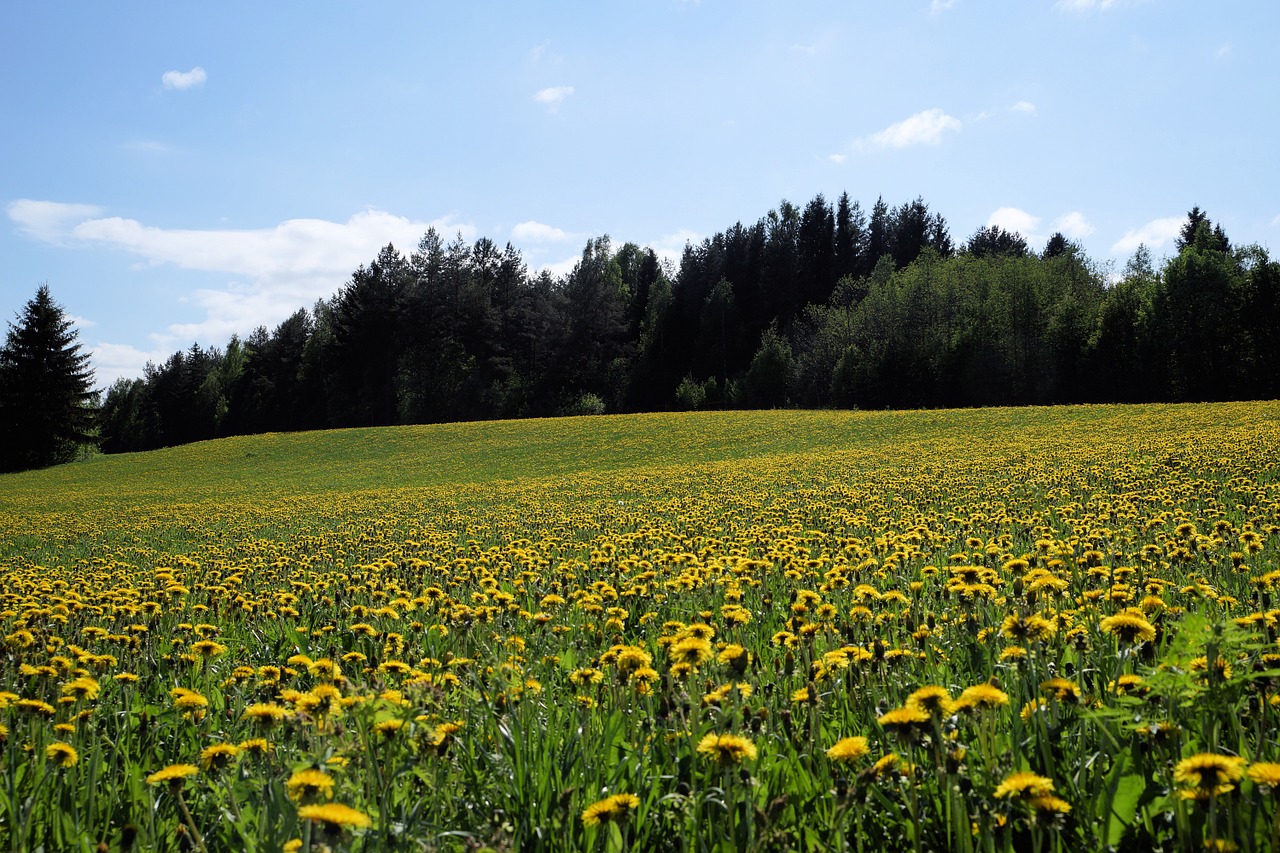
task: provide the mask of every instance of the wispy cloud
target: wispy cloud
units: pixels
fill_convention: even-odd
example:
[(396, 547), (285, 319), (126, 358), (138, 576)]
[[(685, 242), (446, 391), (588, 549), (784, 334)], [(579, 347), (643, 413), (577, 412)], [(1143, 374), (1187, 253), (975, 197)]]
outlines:
[(931, 0), (930, 11), (930, 16), (936, 16), (956, 6), (957, 0)]
[(543, 243), (548, 242), (558, 242), (573, 239), (574, 235), (556, 227), (535, 221), (530, 220), (518, 224), (512, 228), (511, 235), (514, 240), (521, 242)]
[(1067, 237), (1074, 240), (1082, 239), (1092, 234), (1095, 228), (1080, 211), (1072, 211), (1058, 218), (1054, 223), (1055, 229)]
[(1153, 220), (1140, 227), (1128, 230), (1121, 238), (1112, 245), (1111, 252), (1115, 255), (1129, 254), (1136, 250), (1139, 245), (1145, 245), (1149, 248), (1156, 249), (1171, 241), (1179, 234), (1185, 219), (1181, 217), (1166, 217)]
[(1010, 107), (1010, 110), (1014, 112), (1029, 115), (1035, 115), (1037, 111), (1035, 104), (1025, 100), (1019, 100)]
[(988, 217), (986, 227), (997, 226), (1007, 231), (1019, 234), (1033, 247), (1041, 245), (1048, 239), (1050, 228), (1073, 240), (1079, 240), (1093, 233), (1094, 227), (1081, 211), (1070, 211), (1056, 218), (1050, 227), (1041, 228), (1044, 218), (1016, 207), (1007, 206), (999, 208)]
[(573, 86), (562, 85), (560, 86), (550, 87), (539, 90), (534, 96), (535, 101), (548, 107), (551, 112), (556, 112), (564, 101), (575, 92)]
[(446, 234), (461, 233), (465, 239), (474, 239), (476, 228), (447, 216), (427, 223), (373, 209), (358, 212), (344, 222), (310, 219), (287, 220), (273, 227), (257, 229), (172, 229), (146, 225), (136, 220), (119, 217), (101, 217), (98, 206), (22, 200), (7, 206), (8, 215), (22, 232), (50, 244), (118, 250), (139, 257), (146, 264), (225, 274), (229, 280), (223, 288), (197, 290), (181, 296), (201, 310), (203, 316), (195, 322), (172, 325), (152, 337), (158, 347), (195, 340), (222, 345), (233, 333), (245, 334), (259, 325), (274, 325), (298, 309), (335, 293), (356, 268), (371, 261), (382, 247), (391, 242), (405, 254), (413, 249), (429, 227)]
[(913, 115), (865, 138), (856, 143), (857, 147), (869, 147), (898, 149), (915, 145), (938, 145), (946, 132), (958, 132), (963, 126), (961, 121), (936, 107)]
[(1118, 4), (1122, 0), (1057, 0), (1055, 7), (1069, 12), (1084, 13), (1095, 11), (1104, 11)]
[(207, 74), (202, 67), (198, 66), (186, 72), (174, 70), (167, 71), (162, 76), (162, 82), (165, 88), (170, 89), (183, 90), (204, 85), (207, 79)]
[(22, 234), (47, 243), (65, 246), (71, 225), (102, 213), (102, 208), (89, 204), (64, 203), (26, 199), (19, 199), (6, 205), (6, 213)]
[(996, 226), (1006, 231), (1016, 233), (1029, 240), (1038, 235), (1037, 231), (1041, 218), (1018, 208), (1012, 207), (1000, 207), (987, 218), (986, 227)]

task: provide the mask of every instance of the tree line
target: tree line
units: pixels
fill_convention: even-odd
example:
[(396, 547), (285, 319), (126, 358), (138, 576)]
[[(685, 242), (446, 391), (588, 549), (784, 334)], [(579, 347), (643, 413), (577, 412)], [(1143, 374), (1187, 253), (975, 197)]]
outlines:
[(594, 237), (569, 274), (532, 273), (512, 245), (444, 238), (431, 229), (407, 256), (388, 244), (333, 296), (221, 348), (193, 345), (108, 388), (98, 413), (98, 439), (105, 452), (135, 451), (236, 434), (340, 427), (714, 407), (920, 407), (1273, 398), (1277, 396), (1280, 268), (1260, 246), (1235, 247), (1198, 206), (1188, 213), (1173, 255), (1158, 265), (1144, 247), (1112, 278), (1071, 241), (1055, 233), (1041, 250), (1000, 227), (981, 227), (960, 246), (954, 245), (945, 219), (918, 199), (892, 207), (880, 199), (867, 212), (843, 193), (833, 206), (820, 194), (802, 208), (785, 201), (751, 225), (737, 224), (685, 249), (678, 265), (664, 264), (651, 249)]

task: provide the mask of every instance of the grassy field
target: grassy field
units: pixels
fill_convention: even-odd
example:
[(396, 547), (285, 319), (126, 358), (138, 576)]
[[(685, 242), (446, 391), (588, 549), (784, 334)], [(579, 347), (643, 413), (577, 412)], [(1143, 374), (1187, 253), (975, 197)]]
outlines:
[(0, 477), (0, 738), (0, 847), (16, 850), (288, 849), (903, 850), (1280, 850), (1280, 701), (1275, 584), (1280, 581), (1280, 403), (904, 412), (768, 412), (665, 414), (253, 436)]

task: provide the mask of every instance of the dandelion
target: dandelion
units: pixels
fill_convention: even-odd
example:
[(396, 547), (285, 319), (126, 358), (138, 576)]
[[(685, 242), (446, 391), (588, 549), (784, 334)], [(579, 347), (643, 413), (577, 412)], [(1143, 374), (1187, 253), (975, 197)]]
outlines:
[(723, 766), (740, 763), (745, 760), (754, 760), (757, 756), (757, 747), (750, 739), (736, 734), (721, 734), (709, 733), (702, 738), (696, 747), (696, 751)]
[(298, 801), (309, 798), (322, 797), (327, 800), (332, 798), (335, 781), (332, 776), (316, 768), (306, 768), (292, 774), (286, 783), (286, 790), (289, 797), (294, 800)]
[(944, 717), (951, 715), (954, 704), (948, 691), (944, 687), (930, 685), (920, 688), (909, 695), (905, 703), (905, 707), (917, 709), (926, 712), (931, 716)]
[(955, 701), (954, 708), (958, 711), (992, 710), (1009, 704), (1009, 695), (992, 684), (986, 683), (966, 688)]
[(172, 785), (180, 785), (185, 778), (196, 775), (200, 770), (197, 766), (189, 764), (173, 764), (151, 774), (146, 777), (146, 783), (151, 784), (157, 784), (168, 782)]
[(1246, 774), (1251, 781), (1262, 788), (1267, 793), (1280, 789), (1280, 763), (1264, 762), (1257, 762), (1248, 767)]
[(888, 712), (878, 718), (877, 722), (884, 728), (893, 732), (901, 737), (912, 736), (930, 724), (933, 716), (927, 711), (914, 707), (902, 707)]
[(1054, 782), (1050, 779), (1027, 771), (1020, 771), (1009, 774), (993, 792), (994, 797), (1025, 801), (1049, 795), (1054, 791)]
[(255, 703), (246, 707), (242, 713), (242, 717), (249, 720), (255, 725), (262, 728), (270, 728), (284, 719), (288, 712), (285, 708), (274, 703)]
[(1244, 758), (1213, 753), (1200, 753), (1182, 760), (1174, 767), (1173, 780), (1181, 786), (1177, 794), (1183, 799), (1206, 800), (1229, 792), (1234, 789), (1234, 783), (1244, 775), (1246, 762)]
[(46, 758), (62, 768), (67, 768), (75, 765), (79, 759), (78, 753), (74, 747), (64, 742), (52, 742), (46, 748)]
[(826, 751), (826, 756), (831, 760), (837, 763), (851, 763), (869, 754), (868, 742), (867, 738), (859, 736), (842, 738)]
[(324, 803), (301, 806), (298, 810), (298, 817), (336, 829), (347, 827), (365, 828), (371, 826), (371, 820), (369, 816), (351, 807), (338, 803)]
[(274, 748), (270, 741), (264, 738), (250, 738), (241, 742), (238, 746), (241, 752), (245, 752), (254, 757), (259, 758), (264, 756)]
[(627, 821), (634, 810), (638, 808), (640, 801), (636, 795), (628, 793), (611, 795), (590, 805), (581, 814), (581, 820), (585, 826), (598, 826), (603, 823), (619, 823)]
[(377, 723), (374, 727), (374, 732), (385, 739), (389, 739), (401, 730), (405, 724), (405, 720), (395, 719), (389, 719)]
[(89, 701), (95, 700), (99, 696), (100, 688), (98, 680), (85, 676), (73, 680), (62, 685), (59, 691), (64, 695), (72, 696), (78, 699)]
[(240, 748), (234, 745), (225, 743), (212, 745), (201, 751), (200, 755), (201, 765), (206, 771), (222, 769), (229, 765), (240, 752)]
[(1128, 611), (1102, 619), (1099, 624), (1101, 630), (1115, 636), (1123, 642), (1129, 644), (1154, 641), (1156, 636), (1155, 628), (1144, 616), (1137, 612)]

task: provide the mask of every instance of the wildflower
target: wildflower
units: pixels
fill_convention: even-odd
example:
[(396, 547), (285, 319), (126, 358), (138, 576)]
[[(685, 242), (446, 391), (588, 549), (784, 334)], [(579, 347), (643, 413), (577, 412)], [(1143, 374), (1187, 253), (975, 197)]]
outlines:
[(93, 678), (85, 676), (73, 680), (62, 685), (59, 691), (64, 695), (70, 695), (83, 700), (91, 701), (97, 698), (100, 691), (99, 683)]
[(332, 776), (317, 768), (306, 768), (292, 774), (285, 784), (288, 796), (295, 801), (315, 797), (332, 798), (335, 781)]
[(374, 727), (374, 732), (381, 737), (389, 739), (403, 728), (405, 724), (405, 720), (395, 719), (389, 719), (378, 723)]
[(183, 779), (195, 775), (199, 772), (199, 768), (190, 764), (172, 764), (147, 776), (145, 781), (149, 784), (158, 784), (164, 782), (180, 784)]
[(1224, 794), (1234, 789), (1234, 783), (1242, 777), (1246, 761), (1242, 757), (1221, 755), (1214, 753), (1200, 753), (1181, 760), (1174, 768), (1173, 778), (1181, 787), (1178, 793), (1181, 798), (1201, 800)]
[(613, 795), (598, 801), (587, 807), (581, 814), (581, 819), (585, 826), (596, 826), (608, 822), (625, 822), (639, 805), (640, 801), (636, 795), (627, 793)]
[(902, 736), (907, 736), (915, 733), (917, 729), (922, 728), (930, 723), (932, 716), (929, 712), (919, 708), (911, 707), (894, 709), (879, 717), (877, 721), (881, 726)]
[(324, 803), (303, 806), (298, 809), (298, 816), (316, 823), (321, 823), (333, 828), (350, 827), (368, 827), (372, 824), (369, 816), (357, 810), (345, 805), (337, 803)]
[(201, 764), (206, 771), (221, 769), (229, 765), (234, 758), (239, 754), (240, 748), (234, 745), (225, 743), (212, 745), (202, 750), (200, 756)]
[(174, 704), (177, 709), (185, 711), (199, 711), (209, 707), (209, 700), (197, 692), (181, 687), (177, 687), (170, 691), (170, 695), (174, 698)]
[(258, 726), (264, 728), (268, 728), (280, 722), (288, 713), (286, 709), (274, 703), (255, 703), (246, 707), (241, 716), (248, 719)]
[(948, 691), (944, 687), (930, 685), (923, 687), (913, 692), (906, 700), (905, 707), (921, 710), (933, 716), (947, 717), (953, 711), (953, 702)]
[(1009, 704), (1009, 695), (991, 684), (985, 683), (966, 688), (955, 701), (954, 707), (956, 711), (990, 710)]
[(1081, 691), (1075, 683), (1065, 678), (1058, 677), (1045, 681), (1040, 685), (1041, 691), (1048, 695), (1054, 696), (1058, 702), (1069, 704), (1077, 704), (1081, 697)]
[(51, 705), (41, 700), (25, 699), (20, 699), (14, 704), (18, 710), (51, 718), (55, 715), (56, 709)]
[(1280, 763), (1260, 762), (1248, 766), (1247, 775), (1251, 781), (1264, 789), (1267, 793), (1280, 789)]
[(264, 756), (274, 748), (270, 741), (263, 738), (252, 738), (242, 741), (238, 746), (240, 751), (249, 753), (251, 756), (258, 757)]
[(1123, 642), (1130, 644), (1154, 641), (1156, 634), (1154, 626), (1143, 616), (1133, 611), (1126, 611), (1119, 614), (1102, 619), (1099, 625), (1100, 629), (1115, 636)]
[(696, 636), (689, 636), (670, 646), (668, 653), (674, 664), (682, 663), (695, 667), (709, 660), (712, 656), (712, 648), (709, 639)]
[(1048, 640), (1055, 632), (1054, 623), (1036, 614), (1025, 616), (1010, 614), (1003, 622), (1001, 626), (1001, 634), (1007, 638), (1019, 642), (1034, 642)]
[(712, 732), (703, 737), (697, 746), (697, 752), (704, 755), (722, 765), (736, 764), (748, 759), (755, 759), (757, 755), (757, 748), (751, 740), (740, 735), (730, 734), (717, 735)]
[(830, 760), (839, 763), (851, 763), (867, 755), (869, 751), (867, 738), (859, 736), (843, 738), (825, 752)]
[(1054, 789), (1054, 784), (1052, 780), (1030, 772), (1020, 771), (1008, 775), (995, 790), (993, 796), (997, 798), (1009, 798), (1013, 800), (1028, 800), (1049, 795)]
[(214, 641), (205, 639), (198, 641), (191, 646), (192, 651), (204, 658), (211, 658), (219, 656), (227, 652), (227, 646)]
[(52, 761), (60, 767), (65, 768), (73, 766), (78, 762), (79, 758), (78, 754), (74, 747), (64, 742), (52, 742), (46, 748), (46, 755), (48, 760)]

